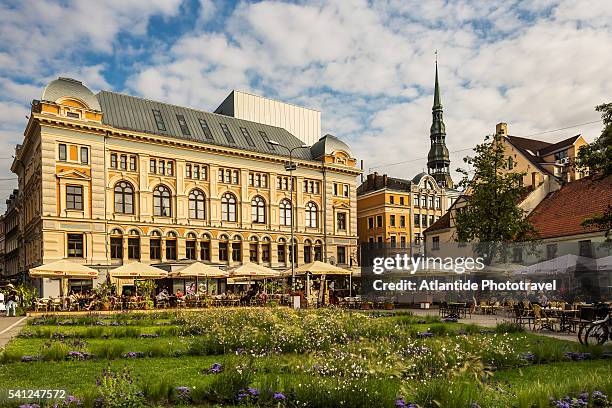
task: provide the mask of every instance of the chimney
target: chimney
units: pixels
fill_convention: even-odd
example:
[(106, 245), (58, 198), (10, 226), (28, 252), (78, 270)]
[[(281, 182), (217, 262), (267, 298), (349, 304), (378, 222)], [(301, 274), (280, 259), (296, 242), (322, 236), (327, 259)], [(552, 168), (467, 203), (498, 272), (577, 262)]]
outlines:
[(383, 186), (386, 187), (387, 187), (388, 183), (388, 177), (385, 173), (383, 176)]
[(496, 125), (496, 135), (505, 136), (509, 135), (508, 134), (508, 127), (507, 123), (501, 122)]

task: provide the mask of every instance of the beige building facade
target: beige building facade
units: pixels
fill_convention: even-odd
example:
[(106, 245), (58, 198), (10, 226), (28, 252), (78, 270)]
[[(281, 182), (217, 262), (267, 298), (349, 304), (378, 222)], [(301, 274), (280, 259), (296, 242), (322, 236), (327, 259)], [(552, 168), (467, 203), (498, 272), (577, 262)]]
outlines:
[[(297, 264), (318, 259), (346, 266), (356, 265), (357, 236), (356, 177), (360, 172), (348, 146), (332, 135), (326, 135), (310, 148), (299, 148), (303, 143), (285, 129), (105, 91), (95, 95), (77, 80), (59, 78), (47, 86), (40, 101), (34, 101), (23, 144), (18, 146), (12, 170), (18, 174), (24, 242), (24, 259), (19, 269), (24, 272), (33, 267), (64, 258), (105, 270), (112, 266), (137, 260), (151, 264), (170, 263), (189, 258), (227, 267), (249, 261), (284, 270), (290, 266), (290, 238), (293, 221)], [(289, 148), (297, 167), (293, 174), (293, 198), (291, 192), (291, 179), (286, 169)]]

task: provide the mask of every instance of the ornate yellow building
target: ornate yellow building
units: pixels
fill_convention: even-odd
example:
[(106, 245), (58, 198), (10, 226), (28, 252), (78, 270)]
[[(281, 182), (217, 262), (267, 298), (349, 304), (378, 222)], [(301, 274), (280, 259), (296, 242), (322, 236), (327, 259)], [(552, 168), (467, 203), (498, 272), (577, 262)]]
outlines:
[[(150, 264), (171, 263), (187, 258), (223, 265), (230, 265), (250, 261), (285, 270), (290, 264), (290, 225), (294, 221), (297, 264), (319, 259), (345, 266), (356, 265), (357, 229), (356, 198), (356, 177), (360, 172), (348, 146), (332, 135), (326, 135), (311, 147), (303, 147), (300, 140), (281, 128), (107, 91), (95, 95), (79, 81), (60, 77), (48, 84), (40, 100), (34, 100), (23, 144), (18, 146), (12, 168), (19, 180), (23, 249), (21, 271), (65, 257), (105, 271), (110, 266), (137, 260)], [(289, 160), (289, 148), (297, 167), (291, 180), (285, 167)], [(291, 182), (295, 192), (290, 196)]]

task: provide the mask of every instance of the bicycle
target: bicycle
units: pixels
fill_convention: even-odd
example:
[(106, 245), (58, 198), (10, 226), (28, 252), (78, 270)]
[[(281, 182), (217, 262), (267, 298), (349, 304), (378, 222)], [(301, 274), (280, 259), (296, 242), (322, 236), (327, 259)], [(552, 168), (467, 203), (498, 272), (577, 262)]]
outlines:
[(589, 325), (585, 335), (584, 341), (586, 345), (595, 344), (603, 345), (607, 341), (612, 338), (612, 334), (610, 330), (610, 326), (611, 320), (610, 313), (604, 319), (598, 320), (593, 322)]

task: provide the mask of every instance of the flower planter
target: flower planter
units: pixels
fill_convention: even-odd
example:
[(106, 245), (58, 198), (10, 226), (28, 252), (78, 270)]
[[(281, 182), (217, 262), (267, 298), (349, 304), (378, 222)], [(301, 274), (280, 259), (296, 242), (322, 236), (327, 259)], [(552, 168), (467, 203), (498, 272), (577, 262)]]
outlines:
[(368, 310), (372, 309), (372, 304), (370, 303), (364, 303), (361, 305), (361, 309), (364, 310)]
[(385, 310), (393, 310), (394, 308), (394, 304), (392, 303), (385, 303), (384, 306)]

